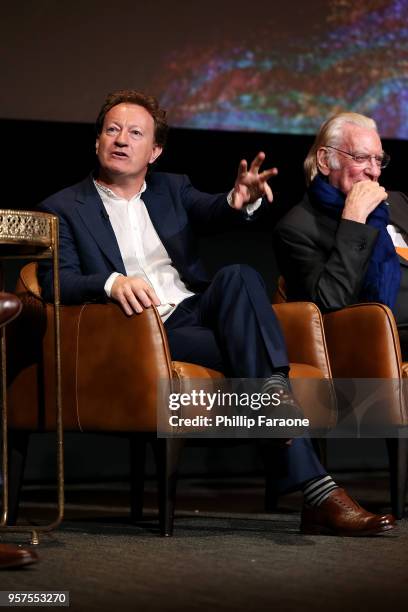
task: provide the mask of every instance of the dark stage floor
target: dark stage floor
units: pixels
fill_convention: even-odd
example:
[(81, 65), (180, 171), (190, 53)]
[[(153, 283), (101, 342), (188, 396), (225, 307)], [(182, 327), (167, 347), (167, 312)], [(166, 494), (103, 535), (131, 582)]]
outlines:
[[(0, 576), (1, 590), (69, 590), (72, 610), (274, 610), (278, 611), (311, 610), (405, 610), (408, 605), (407, 567), (408, 557), (408, 521), (401, 521), (396, 531), (386, 535), (364, 538), (345, 538), (301, 536), (298, 532), (300, 499), (298, 493), (282, 498), (278, 513), (266, 514), (263, 510), (263, 479), (248, 478), (184, 479), (180, 481), (174, 537), (159, 538), (154, 482), (147, 482), (145, 520), (133, 526), (128, 522), (128, 492), (126, 484), (79, 484), (67, 486), (66, 520), (60, 529), (42, 537), (38, 550), (41, 563), (19, 571), (1, 571)], [(345, 486), (364, 505), (375, 511), (388, 510), (388, 480), (385, 472), (366, 474), (335, 474), (336, 480)], [(22, 515), (30, 520), (51, 515), (53, 489), (32, 485), (25, 488)], [(26, 536), (7, 534), (1, 541), (28, 542)]]

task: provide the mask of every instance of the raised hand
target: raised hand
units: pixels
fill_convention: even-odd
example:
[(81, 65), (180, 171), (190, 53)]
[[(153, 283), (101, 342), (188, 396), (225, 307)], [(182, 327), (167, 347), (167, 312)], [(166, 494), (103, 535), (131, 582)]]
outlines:
[(248, 204), (255, 202), (258, 199), (265, 196), (269, 202), (273, 202), (273, 194), (267, 180), (278, 173), (277, 168), (273, 168), (259, 172), (261, 166), (265, 158), (265, 153), (259, 152), (248, 169), (247, 161), (242, 159), (239, 165), (238, 172), (234, 187), (231, 196), (231, 206), (237, 209), (241, 209)]

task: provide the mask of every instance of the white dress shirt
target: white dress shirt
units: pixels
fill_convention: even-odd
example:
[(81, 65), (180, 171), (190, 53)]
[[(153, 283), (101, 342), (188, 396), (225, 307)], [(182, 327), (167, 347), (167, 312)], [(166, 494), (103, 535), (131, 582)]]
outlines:
[[(193, 295), (187, 288), (173, 264), (152, 223), (145, 205), (142, 199), (142, 195), (146, 188), (145, 181), (140, 192), (128, 200), (117, 195), (110, 189), (94, 181), (96, 187), (106, 210), (117, 240), (127, 276), (132, 276), (145, 279), (153, 288), (160, 300), (161, 304), (158, 309), (163, 321), (168, 318), (176, 306), (186, 298)], [(114, 271), (105, 283), (105, 291), (110, 298), (113, 283), (119, 273)]]
[(406, 239), (407, 238), (405, 233), (401, 231), (398, 227), (395, 226), (391, 224), (387, 226), (387, 230), (392, 240), (394, 246), (397, 247), (401, 247), (405, 248), (408, 247), (408, 245)]
[[(117, 240), (127, 276), (131, 276), (145, 279), (154, 289), (161, 303), (158, 310), (163, 322), (167, 319), (178, 304), (188, 297), (195, 295), (185, 285), (173, 264), (153, 225), (141, 195), (146, 189), (146, 181), (139, 192), (129, 200), (117, 195), (109, 188), (94, 181), (95, 186), (102, 200)], [(104, 287), (107, 296), (111, 298), (111, 289), (114, 281), (121, 273), (115, 272), (108, 277)], [(258, 209), (262, 201), (261, 198), (245, 207), (245, 212), (249, 217)], [(231, 191), (226, 198), (231, 206)]]

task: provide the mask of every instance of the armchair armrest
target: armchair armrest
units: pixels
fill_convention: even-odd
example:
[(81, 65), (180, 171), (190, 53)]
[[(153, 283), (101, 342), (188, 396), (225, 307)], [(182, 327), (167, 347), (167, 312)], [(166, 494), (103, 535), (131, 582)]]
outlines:
[(304, 413), (310, 420), (315, 431), (323, 432), (335, 425), (337, 418), (337, 407), (335, 395), (331, 380), (331, 372), (320, 310), (315, 304), (307, 302), (273, 303), (273, 308), (281, 325), (286, 343), (291, 370), (292, 387), (295, 395), (302, 407)]
[(319, 369), (325, 378), (330, 378), (331, 374), (327, 349), (323, 327), (322, 317), (319, 309), (315, 304), (307, 302), (291, 302), (287, 303), (273, 304), (273, 308), (282, 328), (285, 339), (288, 352), (289, 361), (292, 363), (305, 364)]
[(326, 338), (332, 370), (334, 378), (400, 378), (402, 370), (400, 345), (394, 317), (390, 309), (386, 306), (376, 303), (353, 305), (332, 313), (325, 314), (323, 318)]
[[(156, 308), (147, 309), (140, 315), (126, 316), (117, 304), (107, 304), (88, 304), (77, 306), (62, 306), (60, 310), (61, 332), (62, 387), (64, 427), (68, 430), (156, 431), (157, 380), (171, 378), (173, 374), (167, 338)], [(8, 345), (10, 349), (9, 395), (10, 425), (15, 428), (35, 430), (40, 429), (51, 430), (55, 428), (54, 353), (53, 349), (54, 333), (53, 306), (45, 303), (40, 297), (35, 277), (35, 266), (31, 263), (22, 270), (17, 291), (23, 303), (23, 311), (10, 330)]]

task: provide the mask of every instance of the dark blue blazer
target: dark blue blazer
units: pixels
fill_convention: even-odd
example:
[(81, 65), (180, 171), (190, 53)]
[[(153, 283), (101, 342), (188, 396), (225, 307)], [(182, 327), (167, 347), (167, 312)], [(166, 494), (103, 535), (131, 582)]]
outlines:
[[(59, 219), (60, 237), (60, 268), (61, 302), (67, 304), (78, 304), (91, 301), (106, 301), (105, 282), (112, 272), (126, 273), (116, 238), (107, 213), (90, 176), (84, 180), (53, 195), (40, 204), (40, 210), (57, 215)], [(197, 245), (197, 236), (246, 223), (246, 215), (229, 207), (225, 194), (210, 195), (196, 190), (185, 175), (151, 172), (146, 177), (147, 188), (142, 197), (152, 222), (175, 267), (188, 288), (195, 292), (202, 290), (207, 286), (208, 280), (198, 254)], [(52, 271), (50, 262), (43, 261), (39, 267), (39, 279), (43, 292), (43, 297), (49, 302), (52, 298)]]

